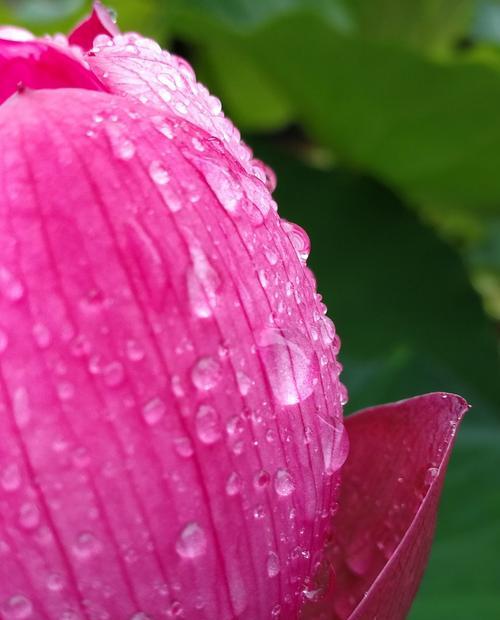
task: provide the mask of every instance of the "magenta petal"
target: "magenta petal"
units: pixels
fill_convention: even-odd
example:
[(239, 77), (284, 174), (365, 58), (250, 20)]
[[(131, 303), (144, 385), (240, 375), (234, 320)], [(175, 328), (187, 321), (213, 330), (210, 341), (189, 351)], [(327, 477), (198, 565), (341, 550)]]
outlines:
[(94, 2), (92, 13), (76, 26), (70, 34), (68, 38), (70, 44), (78, 46), (85, 50), (89, 50), (93, 45), (94, 39), (99, 35), (104, 35), (113, 36), (119, 34), (119, 30), (107, 9), (99, 2)]
[(131, 97), (180, 119), (187, 120), (211, 135), (213, 139), (219, 139), (244, 169), (251, 174), (255, 174), (273, 190), (275, 182), (274, 175), (260, 162), (253, 159), (251, 150), (242, 142), (239, 131), (223, 113), (221, 103), (216, 97), (212, 96), (204, 85), (198, 82), (191, 66), (182, 58), (162, 50), (156, 42), (133, 33), (128, 33), (121, 36), (98, 41), (88, 56), (88, 62), (95, 73), (110, 92)]
[(331, 555), (337, 578), (333, 597), (309, 617), (342, 620), (370, 620), (374, 618), (400, 620), (406, 618), (424, 572), (434, 533), (437, 510), (448, 461), (458, 424), (469, 406), (461, 397), (442, 393), (435, 393), (365, 410), (345, 420), (351, 444), (350, 456), (343, 470), (339, 512), (335, 518), (335, 540)]
[(9, 619), (18, 611), (40, 619), (66, 617), (123, 619), (153, 617), (220, 620), (295, 617), (322, 553), (347, 447), (340, 404), (344, 397), (332, 344), (335, 334), (304, 262), (309, 243), (303, 231), (279, 219), (269, 192), (257, 177), (247, 174), (220, 142), (188, 122), (164, 116), (137, 102), (104, 93), (74, 89), (25, 91), (0, 107), (0, 140), (4, 148), (0, 162), (0, 429), (0, 613)]
[(80, 88), (92, 90), (106, 90), (103, 86), (83, 62), (64, 48), (60, 48), (48, 42), (37, 40), (13, 40), (14, 33), (10, 32), (11, 40), (0, 39), (0, 104), (14, 93), (20, 84), (33, 89)]

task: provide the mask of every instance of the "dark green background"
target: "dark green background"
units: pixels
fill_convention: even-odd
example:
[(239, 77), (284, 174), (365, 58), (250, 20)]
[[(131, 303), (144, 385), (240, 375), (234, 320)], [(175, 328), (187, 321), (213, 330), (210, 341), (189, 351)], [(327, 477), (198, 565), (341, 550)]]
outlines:
[[(461, 430), (449, 471), (431, 563), (410, 620), (495, 620), (500, 618), (500, 380), (499, 353), (500, 291), (500, 1), (454, 0), (108, 0), (117, 11), (122, 29), (138, 30), (188, 57), (261, 158), (274, 167), (280, 181), (276, 194), (282, 215), (301, 224), (311, 235), (313, 251), (310, 262), (343, 341), (344, 380), (350, 389), (350, 410), (434, 390), (446, 390), (462, 394), (474, 405)], [(0, 3), (0, 21), (28, 26), (37, 32), (64, 31), (89, 8), (82, 0), (5, 0)]]

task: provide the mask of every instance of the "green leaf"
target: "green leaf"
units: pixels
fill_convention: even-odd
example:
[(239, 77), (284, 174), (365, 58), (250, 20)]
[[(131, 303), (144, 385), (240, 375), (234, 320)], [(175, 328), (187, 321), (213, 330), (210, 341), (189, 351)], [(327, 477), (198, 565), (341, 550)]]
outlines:
[(413, 0), (409, 3), (398, 0), (348, 0), (360, 30), (364, 36), (381, 40), (398, 41), (405, 45), (417, 48), (430, 49), (447, 46), (467, 31), (473, 12), (475, 0)]
[(449, 468), (439, 514), (437, 536), (432, 551), (430, 563), (409, 620), (468, 620), (475, 618), (488, 620), (500, 617), (500, 559), (498, 553), (500, 546), (500, 487), (497, 474), (500, 469), (500, 428), (496, 426), (473, 429), (466, 418), (459, 435)]
[[(289, 102), (297, 117), (313, 136), (326, 145), (344, 162), (370, 172), (405, 193), (412, 201), (429, 203), (436, 209), (460, 207), (488, 211), (498, 211), (500, 192), (500, 126), (497, 121), (500, 104), (500, 72), (498, 66), (468, 59), (442, 61), (426, 57), (400, 45), (368, 40), (358, 35), (341, 33), (337, 25), (320, 17), (315, 11), (296, 10), (254, 23), (251, 29), (238, 28), (227, 21), (218, 21), (212, 16), (175, 9), (175, 2), (172, 11), (172, 26), (175, 31), (206, 49), (216, 40), (252, 60), (258, 71)], [(239, 99), (238, 107), (254, 107), (260, 93), (249, 99), (227, 63), (224, 93), (233, 92), (229, 100)], [(220, 57), (218, 74), (223, 75), (224, 60)]]
[(194, 57), (199, 79), (210, 84), (212, 89), (223, 102), (226, 109), (237, 126), (252, 131), (265, 131), (283, 127), (295, 117), (292, 103), (287, 96), (280, 92), (278, 87), (251, 57), (240, 48), (223, 39), (215, 38), (212, 43), (197, 50)]
[(473, 419), (500, 418), (500, 371), (494, 332), (471, 285), (460, 257), (427, 227), (388, 190), (368, 179), (344, 171), (324, 172), (311, 169), (263, 143), (258, 143), (257, 154), (276, 169), (279, 181), (276, 197), (282, 215), (302, 225), (310, 234), (313, 248), (310, 264), (318, 278), (319, 286), (344, 343), (341, 358), (345, 366), (344, 379), (350, 391), (350, 410), (436, 390), (443, 390), (460, 393), (475, 406)]
[[(91, 11), (92, 0), (10, 0), (5, 3), (5, 7), (0, 7), (0, 15), (3, 23), (9, 23), (19, 25), (27, 28), (38, 34), (61, 32), (67, 32), (85, 15)], [(113, 8), (118, 13), (120, 29), (140, 32), (146, 35), (163, 40), (168, 30), (167, 11), (166, 4), (161, 0), (142, 0), (138, 2), (134, 0), (105, 0), (104, 4)]]

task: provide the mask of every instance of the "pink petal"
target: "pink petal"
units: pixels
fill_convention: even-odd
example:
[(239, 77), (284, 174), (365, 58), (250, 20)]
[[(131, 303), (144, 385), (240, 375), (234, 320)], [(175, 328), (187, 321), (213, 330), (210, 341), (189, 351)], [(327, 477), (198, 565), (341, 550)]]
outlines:
[(433, 537), (437, 510), (445, 474), (457, 427), (468, 406), (461, 397), (439, 393), (418, 397), (390, 405), (375, 407), (348, 418), (346, 422), (351, 445), (349, 458), (343, 470), (340, 506), (335, 522), (335, 539), (331, 554), (337, 578), (333, 595), (319, 607), (311, 608), (309, 617), (317, 619), (358, 620), (388, 619), (405, 620), (424, 572)]
[(82, 61), (68, 51), (49, 42), (37, 40), (13, 40), (13, 36), (10, 32), (11, 39), (0, 38), (0, 104), (15, 92), (19, 84), (33, 89), (52, 88), (80, 88), (94, 90), (104, 90), (103, 86)]
[(119, 30), (117, 26), (114, 22), (108, 10), (99, 2), (94, 2), (92, 13), (76, 26), (69, 36), (69, 40), (70, 44), (79, 46), (86, 51), (93, 46), (94, 39), (99, 35), (106, 35), (113, 36), (119, 34)]
[(222, 112), (221, 102), (209, 93), (205, 86), (197, 81), (193, 70), (185, 60), (166, 51), (162, 51), (157, 42), (130, 33), (112, 38), (108, 37), (99, 37), (88, 57), (88, 61), (92, 69), (106, 87), (113, 93), (130, 96), (180, 119), (186, 119), (215, 138), (223, 142), (229, 151), (246, 171), (256, 175), (273, 190), (275, 182), (274, 175), (260, 162), (252, 159), (252, 152), (241, 140), (239, 131)]
[(220, 142), (190, 123), (161, 115), (139, 103), (109, 94), (76, 90), (26, 91), (0, 107), (0, 211), (0, 610), (4, 617), (59, 618), (73, 611), (75, 618), (139, 619), (171, 617), (220, 620), (295, 617), (321, 555), (347, 447), (340, 402), (346, 396), (338, 380), (337, 341), (305, 262), (309, 242), (302, 230), (280, 220), (264, 183), (245, 172)]

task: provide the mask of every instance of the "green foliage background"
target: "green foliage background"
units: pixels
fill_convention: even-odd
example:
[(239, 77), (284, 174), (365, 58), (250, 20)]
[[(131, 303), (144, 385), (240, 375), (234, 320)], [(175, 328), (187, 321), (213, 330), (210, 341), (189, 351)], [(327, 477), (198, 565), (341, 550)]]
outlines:
[[(500, 373), (499, 359), (500, 307), (500, 0), (121, 0), (108, 0), (117, 11), (121, 28), (140, 31), (187, 56), (263, 160), (274, 166), (280, 180), (276, 195), (283, 215), (305, 226), (312, 240), (311, 264), (343, 341), (344, 379), (351, 392), (350, 410), (434, 390), (461, 392), (474, 406), (463, 427), (450, 468), (431, 563), (410, 620), (494, 620), (500, 617)], [(84, 0), (3, 0), (0, 4), (0, 22), (21, 24), (39, 32), (64, 31), (90, 7)]]

